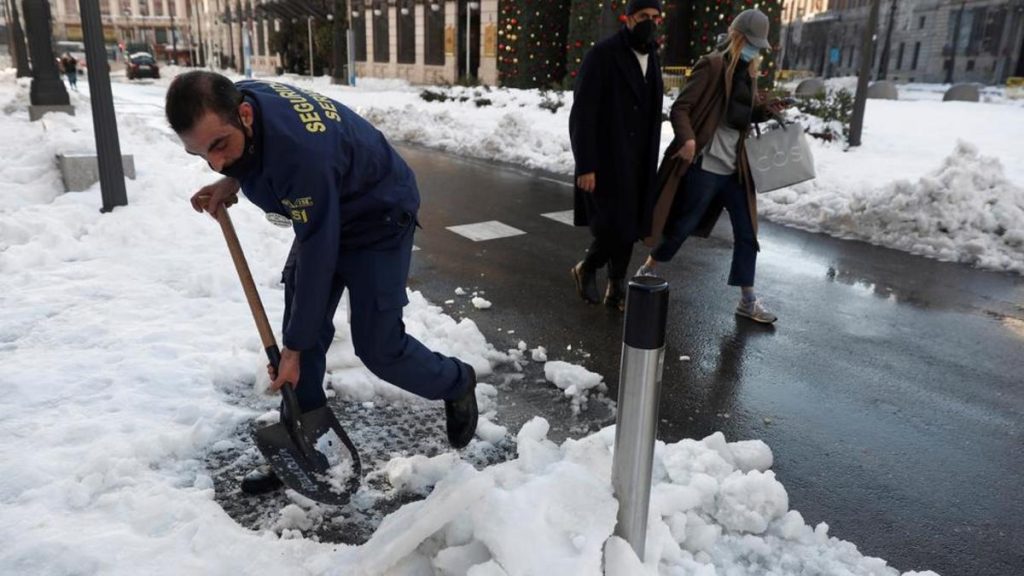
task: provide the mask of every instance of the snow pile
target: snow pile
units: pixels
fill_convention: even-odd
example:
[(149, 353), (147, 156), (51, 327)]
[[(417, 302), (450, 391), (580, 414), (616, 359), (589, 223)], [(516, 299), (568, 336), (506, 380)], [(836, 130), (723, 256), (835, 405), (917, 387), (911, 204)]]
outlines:
[[(519, 458), (476, 472), (447, 453), (428, 460), (417, 456), (392, 465), (401, 471), (401, 484), (417, 494), (432, 483), (436, 487), (426, 500), (408, 505), (387, 519), (376, 536), (355, 553), (356, 573), (423, 574), (561, 574), (588, 575), (609, 574), (836, 574), (899, 575), (882, 560), (862, 556), (852, 544), (828, 536), (828, 525), (807, 526), (798, 511), (789, 510), (787, 493), (769, 469), (772, 459), (770, 449), (760, 441), (727, 443), (719, 432), (700, 441), (689, 440), (656, 446), (646, 556), (642, 563), (625, 543), (613, 537), (618, 507), (610, 483), (614, 431), (613, 427), (579, 440), (568, 440), (559, 446), (547, 440), (548, 423), (538, 417), (524, 425), (517, 437)], [(398, 522), (408, 528), (383, 537)], [(343, 575), (352, 565), (331, 572)]]
[(941, 167), (915, 182), (899, 180), (879, 188), (863, 187), (851, 191), (826, 188), (812, 182), (761, 195), (761, 212), (776, 221), (837, 236), (862, 240), (943, 260), (974, 264), (984, 268), (1024, 272), (1024, 189), (1009, 181), (999, 159), (980, 155), (973, 145), (960, 141), (952, 155), (944, 160)]
[[(544, 366), (545, 378), (564, 391), (565, 396), (571, 398), (573, 414), (578, 414), (581, 410), (585, 409), (591, 389), (603, 394), (607, 392), (607, 387), (603, 382), (603, 377), (580, 366), (561, 361), (547, 361)], [(546, 357), (542, 352), (539, 357)]]

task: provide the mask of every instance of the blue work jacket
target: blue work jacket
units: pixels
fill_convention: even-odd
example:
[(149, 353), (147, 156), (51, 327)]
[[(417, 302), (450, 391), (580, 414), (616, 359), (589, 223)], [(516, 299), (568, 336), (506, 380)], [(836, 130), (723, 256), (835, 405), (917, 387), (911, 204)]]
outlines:
[(292, 314), (283, 334), (284, 345), (293, 350), (306, 350), (315, 344), (324, 322), (339, 257), (344, 251), (358, 249), (384, 249), (397, 247), (415, 222), (420, 199), (413, 172), (377, 129), (344, 105), (319, 94), (279, 83), (245, 80), (235, 84), (255, 110), (254, 135), (257, 156), (254, 167), (240, 180), (244, 195), (265, 212), (278, 214), (291, 219), (297, 242), (295, 293), (291, 305)]

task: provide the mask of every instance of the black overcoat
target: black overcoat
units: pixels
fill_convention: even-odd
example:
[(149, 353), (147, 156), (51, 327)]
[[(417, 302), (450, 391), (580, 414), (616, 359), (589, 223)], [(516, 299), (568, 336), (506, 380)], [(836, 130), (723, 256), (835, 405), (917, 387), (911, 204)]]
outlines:
[(589, 226), (594, 236), (622, 243), (633, 242), (649, 234), (656, 193), (655, 188), (662, 119), (663, 89), (660, 65), (656, 51), (649, 53), (646, 78), (642, 73), (640, 63), (628, 43), (626, 27), (598, 43), (586, 53), (577, 78), (569, 121), (570, 137), (575, 163), (575, 176), (595, 172), (596, 186), (593, 194), (575, 189), (574, 220), (576, 225)]

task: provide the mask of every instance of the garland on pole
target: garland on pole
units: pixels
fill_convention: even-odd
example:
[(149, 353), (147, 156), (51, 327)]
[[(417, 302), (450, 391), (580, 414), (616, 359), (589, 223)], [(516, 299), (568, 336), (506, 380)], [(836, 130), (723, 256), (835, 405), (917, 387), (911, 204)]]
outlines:
[(522, 88), (544, 88), (560, 83), (565, 73), (564, 49), (568, 23), (565, 16), (570, 0), (501, 0), (499, 4), (498, 37), (498, 63), (499, 83), (503, 86)]

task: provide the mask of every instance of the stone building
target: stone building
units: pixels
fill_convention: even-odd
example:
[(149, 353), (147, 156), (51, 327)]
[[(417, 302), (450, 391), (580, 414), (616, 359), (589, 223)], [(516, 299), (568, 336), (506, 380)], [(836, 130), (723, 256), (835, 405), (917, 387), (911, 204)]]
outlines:
[[(975, 82), (990, 84), (1004, 83), (1009, 76), (1024, 76), (1024, 0), (880, 0), (880, 12), (873, 66), (875, 77), (882, 75), (893, 81), (940, 83)], [(826, 11), (801, 20), (790, 28), (800, 30), (799, 39), (792, 44), (789, 59), (790, 68), (809, 70), (820, 76), (857, 75), (864, 28), (867, 24), (871, 0), (830, 0)], [(889, 46), (887, 59), (884, 50), (887, 37)]]

